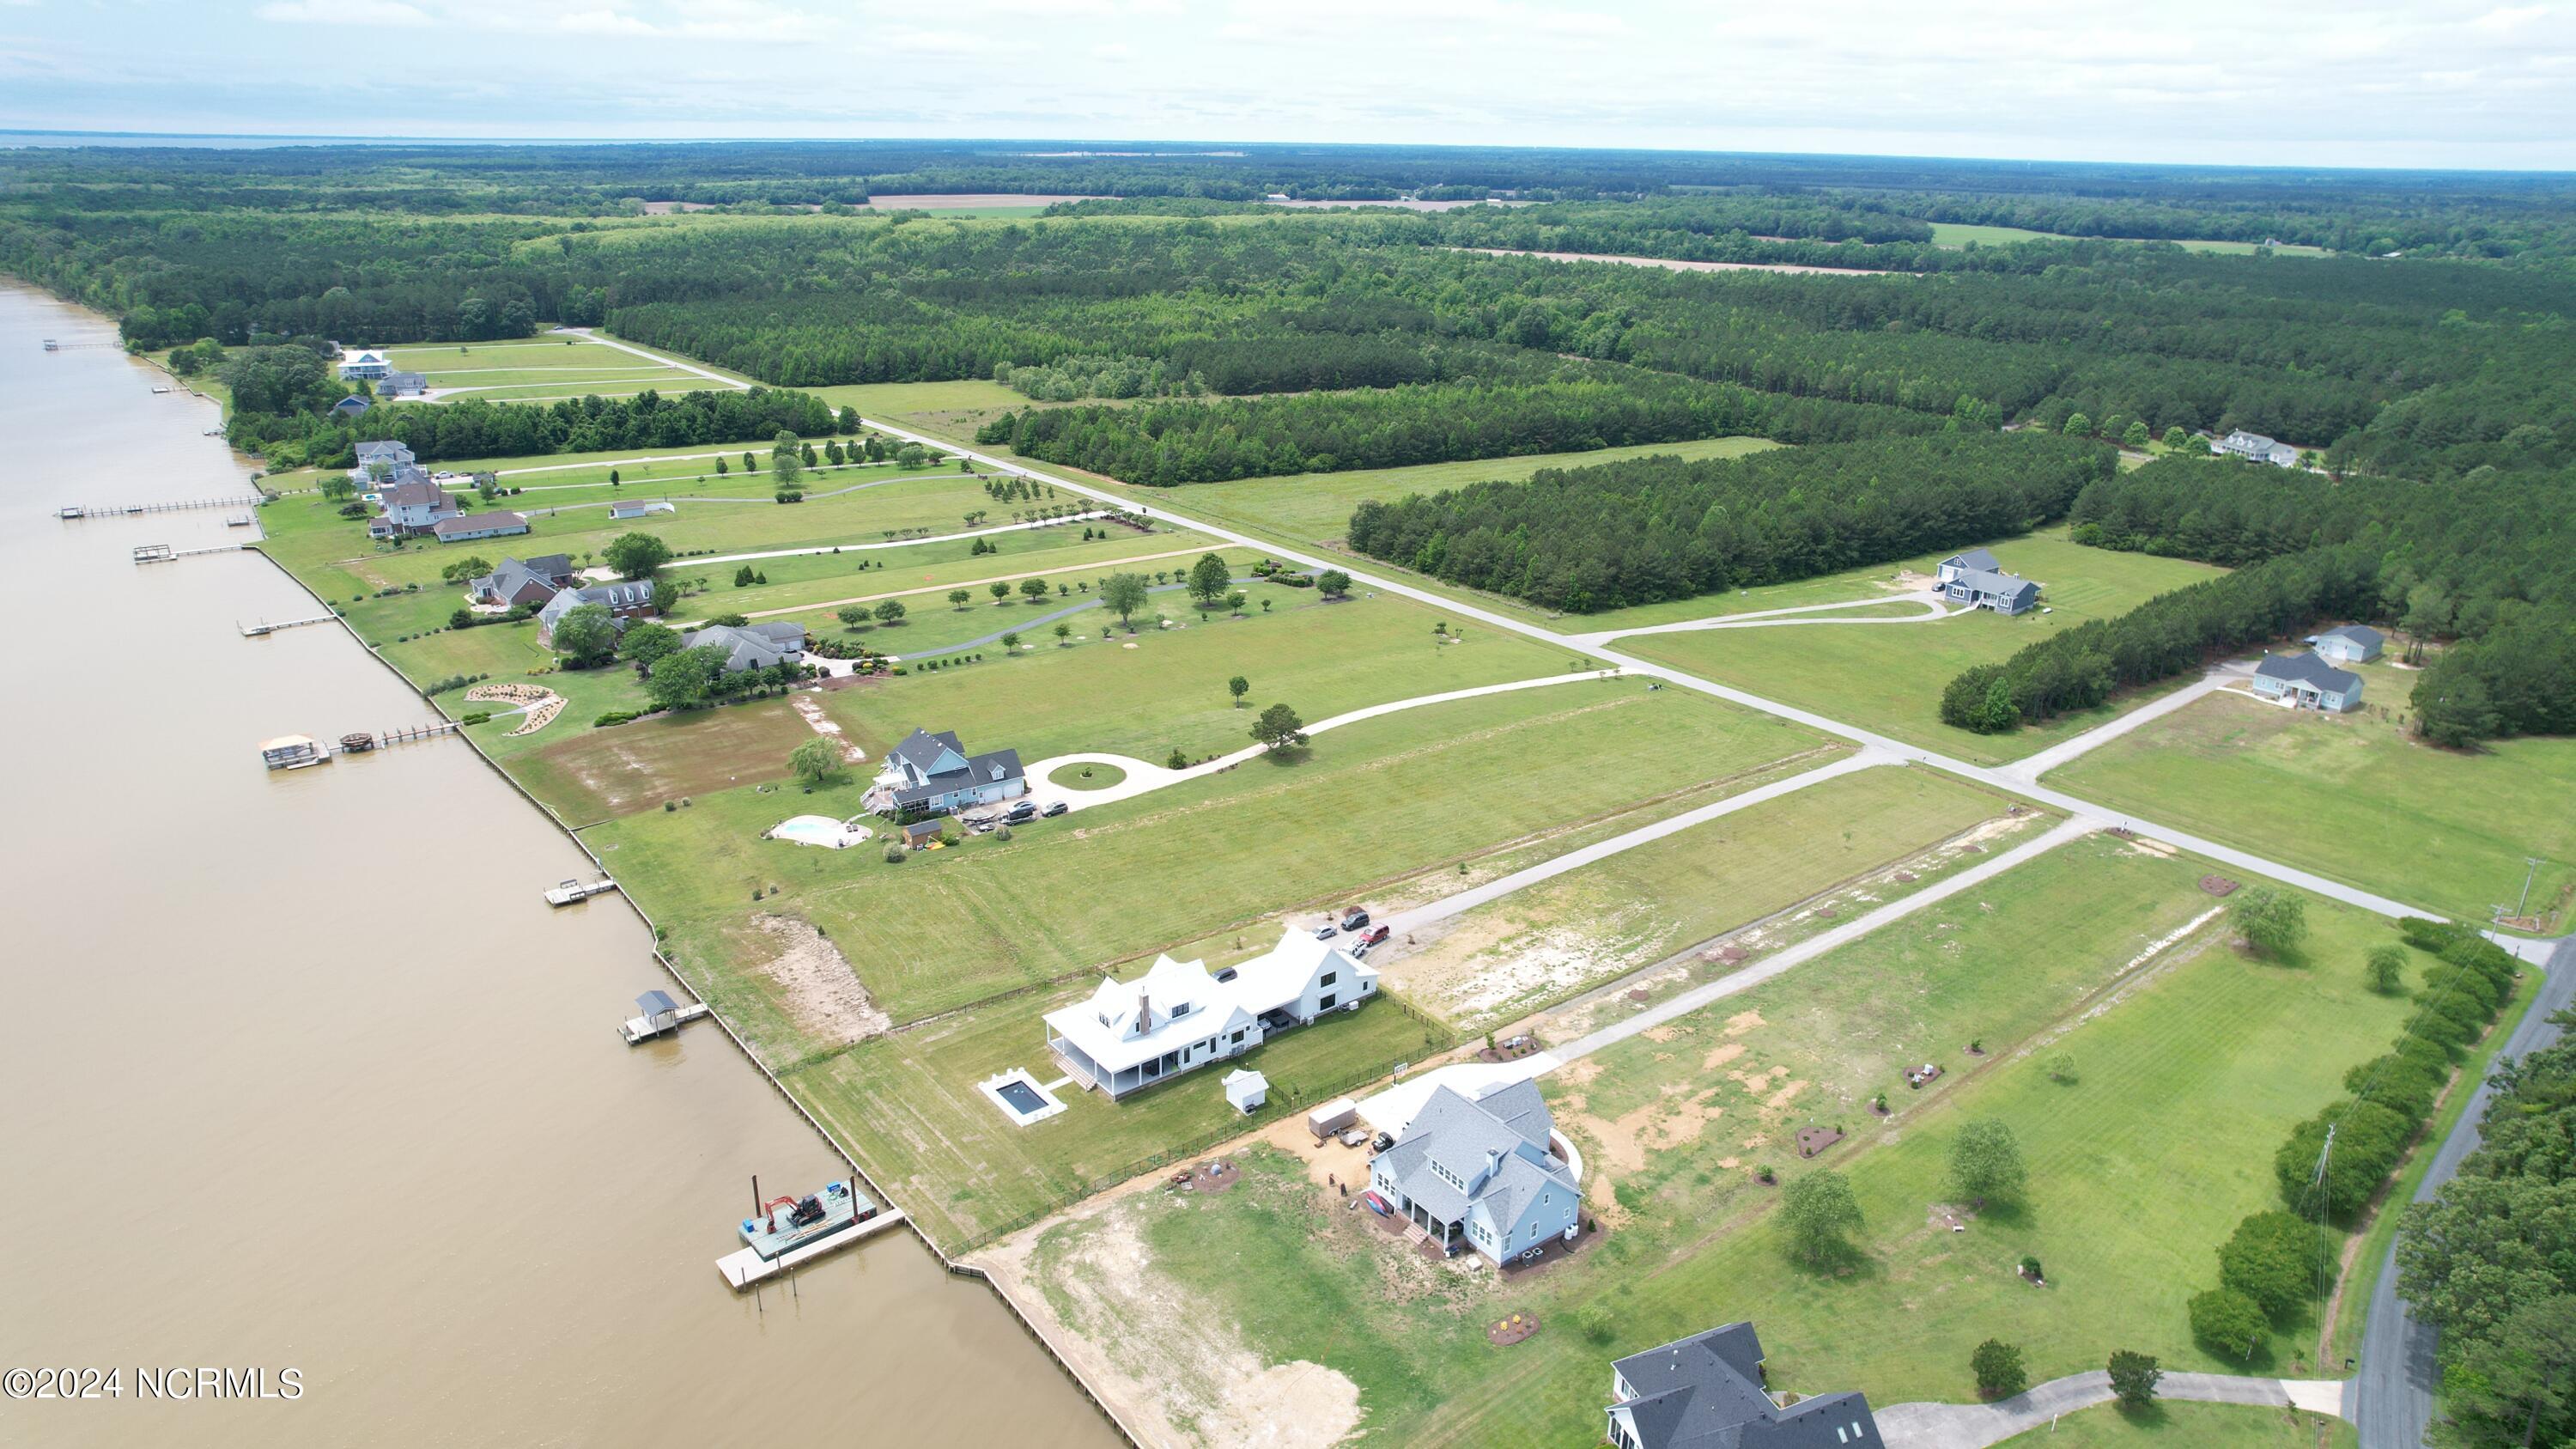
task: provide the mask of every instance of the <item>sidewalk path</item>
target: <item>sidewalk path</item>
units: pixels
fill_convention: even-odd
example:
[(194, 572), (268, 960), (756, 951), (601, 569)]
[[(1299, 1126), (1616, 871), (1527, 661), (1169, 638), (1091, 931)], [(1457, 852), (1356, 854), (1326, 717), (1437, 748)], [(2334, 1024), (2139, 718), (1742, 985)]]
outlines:
[[(2114, 1399), (2105, 1370), (2093, 1370), (2042, 1383), (2015, 1397), (1987, 1404), (1901, 1403), (1877, 1410), (1874, 1418), (1889, 1449), (1981, 1449), (2049, 1424), (2057, 1415), (2111, 1403)], [(2252, 1378), (2200, 1373), (2166, 1372), (2156, 1386), (2159, 1399), (2280, 1408), (2296, 1407), (2311, 1412), (2341, 1416), (2346, 1385), (2339, 1381)]]

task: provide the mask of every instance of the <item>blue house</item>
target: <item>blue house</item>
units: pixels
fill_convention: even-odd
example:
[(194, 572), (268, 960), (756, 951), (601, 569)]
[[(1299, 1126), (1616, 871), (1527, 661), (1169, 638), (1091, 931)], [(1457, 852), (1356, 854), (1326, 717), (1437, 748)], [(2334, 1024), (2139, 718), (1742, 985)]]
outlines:
[(1544, 1249), (1551, 1241), (1571, 1241), (1579, 1229), (1580, 1191), (1575, 1168), (1555, 1149), (1552, 1116), (1533, 1081), (1523, 1079), (1471, 1099), (1445, 1085), (1435, 1089), (1392, 1146), (1369, 1164), (1371, 1189), (1446, 1252), (1470, 1246), (1500, 1266)]
[(1880, 1449), (1884, 1442), (1864, 1395), (1855, 1392), (1815, 1395), (1783, 1407), (1767, 1388), (1763, 1367), (1765, 1355), (1749, 1322), (1737, 1322), (1615, 1361), (1606, 1436), (1615, 1449)]
[(2298, 707), (2342, 713), (2361, 707), (2364, 681), (2356, 674), (2332, 666), (2314, 653), (2293, 655), (2267, 655), (2255, 670), (2254, 687), (2258, 695), (2285, 700)]
[(2339, 664), (2368, 662), (2380, 658), (2385, 640), (2381, 632), (2364, 625), (2346, 625), (2323, 633), (2310, 641), (2319, 656)]
[(867, 805), (881, 813), (946, 814), (1023, 795), (1027, 790), (1023, 768), (1015, 750), (1007, 749), (969, 757), (955, 732), (934, 732), (918, 729), (888, 753), (886, 767), (866, 798)]

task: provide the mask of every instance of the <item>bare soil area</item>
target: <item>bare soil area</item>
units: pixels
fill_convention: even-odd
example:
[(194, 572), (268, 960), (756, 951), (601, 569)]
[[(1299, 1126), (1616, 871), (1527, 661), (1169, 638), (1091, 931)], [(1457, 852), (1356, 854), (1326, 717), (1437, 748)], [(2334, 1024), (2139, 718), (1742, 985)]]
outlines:
[(842, 952), (805, 920), (783, 916), (762, 915), (757, 922), (763, 933), (780, 948), (778, 954), (758, 967), (778, 986), (786, 1009), (810, 1040), (838, 1046), (882, 1034), (891, 1028), (891, 1018), (873, 1002)]

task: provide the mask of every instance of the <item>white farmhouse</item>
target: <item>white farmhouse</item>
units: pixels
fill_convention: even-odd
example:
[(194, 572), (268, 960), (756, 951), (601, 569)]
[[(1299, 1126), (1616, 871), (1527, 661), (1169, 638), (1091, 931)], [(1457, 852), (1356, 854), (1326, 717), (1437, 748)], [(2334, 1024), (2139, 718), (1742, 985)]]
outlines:
[(1377, 991), (1378, 972), (1334, 947), (1292, 927), (1268, 954), (1211, 973), (1201, 961), (1179, 962), (1165, 954), (1133, 982), (1105, 979), (1088, 999), (1045, 1014), (1048, 1043), (1076, 1077), (1116, 1098), (1218, 1060), (1240, 1056), (1279, 1031), (1310, 1023), (1327, 1011), (1354, 1009)]

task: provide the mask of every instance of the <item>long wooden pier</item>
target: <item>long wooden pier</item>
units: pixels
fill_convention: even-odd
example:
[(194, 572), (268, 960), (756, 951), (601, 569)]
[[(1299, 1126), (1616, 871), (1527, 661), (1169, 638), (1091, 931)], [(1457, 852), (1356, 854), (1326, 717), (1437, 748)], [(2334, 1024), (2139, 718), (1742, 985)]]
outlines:
[(186, 549), (174, 549), (168, 544), (139, 545), (132, 550), (132, 560), (136, 565), (177, 560), (185, 557), (250, 550), (250, 545), (239, 542)]
[(263, 495), (231, 496), (151, 503), (106, 505), (88, 504), (69, 504), (58, 507), (58, 517), (64, 520), (138, 515), (217, 508), (255, 507), (267, 501)]
[(238, 626), (243, 637), (247, 638), (260, 637), (292, 628), (336, 622), (338, 616), (333, 614), (323, 615), (278, 622), (263, 621), (254, 625)]

